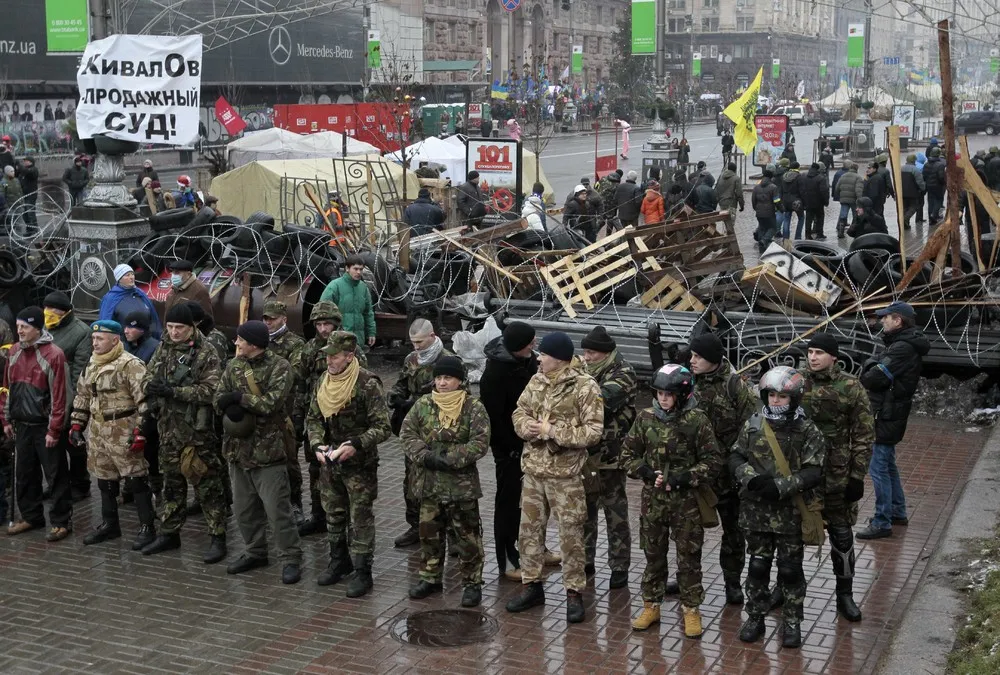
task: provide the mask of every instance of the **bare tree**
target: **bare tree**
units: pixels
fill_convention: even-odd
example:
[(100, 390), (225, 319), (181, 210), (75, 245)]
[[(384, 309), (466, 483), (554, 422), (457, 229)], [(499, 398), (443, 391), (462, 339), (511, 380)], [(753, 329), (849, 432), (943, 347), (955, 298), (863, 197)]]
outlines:
[[(548, 94), (547, 89), (541, 82), (537, 82), (532, 91), (527, 91), (525, 97), (525, 125), (522, 131), (522, 139), (524, 146), (535, 154), (535, 172), (536, 176), (540, 174), (540, 156), (554, 136), (554, 120), (547, 118)], [(537, 74), (544, 63), (543, 57), (536, 57), (534, 67), (530, 71)]]

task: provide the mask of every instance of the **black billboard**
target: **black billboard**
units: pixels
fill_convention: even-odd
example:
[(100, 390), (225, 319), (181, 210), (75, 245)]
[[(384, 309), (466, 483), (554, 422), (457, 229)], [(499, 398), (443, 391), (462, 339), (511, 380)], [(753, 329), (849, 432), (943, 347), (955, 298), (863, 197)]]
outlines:
[[(322, 84), (359, 84), (364, 72), (365, 37), (361, 7), (331, 11), (317, 7), (315, 0), (272, 0), (256, 3), (261, 14), (246, 18), (249, 3), (224, 2), (219, 0), (157, 0), (129, 4), (127, 33), (162, 35), (200, 32), (204, 37), (203, 85), (233, 83), (271, 85)], [(78, 55), (46, 55), (45, 3), (40, 0), (3, 0), (4, 13), (16, 21), (0, 21), (0, 77), (13, 84), (75, 84)]]

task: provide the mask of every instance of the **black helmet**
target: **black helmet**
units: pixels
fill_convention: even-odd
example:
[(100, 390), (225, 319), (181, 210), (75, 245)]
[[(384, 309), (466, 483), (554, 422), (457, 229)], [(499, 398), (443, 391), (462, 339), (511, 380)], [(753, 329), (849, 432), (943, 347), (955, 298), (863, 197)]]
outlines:
[(678, 403), (685, 401), (691, 396), (694, 386), (692, 373), (685, 367), (675, 364), (667, 364), (659, 369), (652, 377), (651, 387), (655, 390), (673, 394), (678, 397)]
[(805, 381), (802, 375), (796, 370), (788, 366), (776, 366), (763, 375), (759, 384), (760, 397), (766, 407), (768, 403), (768, 392), (774, 392), (789, 395), (791, 399), (790, 411), (794, 413), (795, 409), (800, 405), (805, 389)]

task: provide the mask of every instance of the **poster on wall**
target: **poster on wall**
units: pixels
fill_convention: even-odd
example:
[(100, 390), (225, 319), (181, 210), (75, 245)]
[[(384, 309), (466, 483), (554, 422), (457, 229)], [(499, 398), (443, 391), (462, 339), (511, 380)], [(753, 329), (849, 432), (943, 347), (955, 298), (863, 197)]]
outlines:
[(899, 137), (909, 139), (913, 137), (913, 130), (915, 123), (915, 106), (911, 104), (898, 104), (893, 106), (892, 110), (891, 125), (895, 125), (899, 127)]
[(754, 120), (755, 127), (757, 132), (757, 141), (753, 153), (753, 165), (762, 167), (771, 164), (776, 164), (787, 142), (789, 124), (788, 115), (757, 115)]
[(520, 143), (512, 139), (476, 139), (470, 138), (467, 143), (467, 166), (469, 171), (477, 171), (479, 175), (479, 185), (487, 206), (487, 222), (506, 219), (504, 214), (520, 212), (519, 196), (522, 192), (521, 179), (522, 156)]

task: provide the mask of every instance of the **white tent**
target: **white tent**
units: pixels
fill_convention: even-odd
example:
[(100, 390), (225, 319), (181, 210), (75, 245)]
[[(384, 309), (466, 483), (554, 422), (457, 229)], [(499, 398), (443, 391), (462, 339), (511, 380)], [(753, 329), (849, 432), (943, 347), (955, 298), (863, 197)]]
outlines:
[[(847, 107), (851, 105), (851, 100), (860, 90), (852, 90), (842, 81), (840, 87), (830, 95), (817, 102), (821, 107)], [(899, 100), (879, 87), (871, 87), (861, 94), (862, 99), (874, 102), (876, 108), (887, 108), (897, 104), (909, 103), (909, 101)]]
[[(242, 166), (252, 161), (267, 160), (283, 160), (343, 157), (343, 136), (337, 132), (331, 131), (302, 135), (276, 128), (271, 128), (232, 142), (227, 145), (227, 151), (230, 167), (235, 168)], [(378, 148), (348, 136), (347, 143), (347, 156), (378, 153)]]
[[(540, 162), (538, 168), (537, 177), (535, 170), (536, 166), (535, 153), (522, 146), (522, 158), (523, 164), (521, 174), (523, 191), (528, 195), (534, 182), (539, 181), (545, 189), (543, 195), (546, 203), (552, 203), (555, 198), (554, 190), (548, 181)], [(455, 135), (443, 139), (443, 142), (459, 148), (462, 154), (462, 168), (459, 181), (453, 180), (453, 184), (459, 184), (463, 182), (467, 172), (465, 155), (466, 151), (465, 136)]]
[[(405, 148), (405, 155), (409, 162), (410, 168), (414, 170), (419, 167), (421, 162), (428, 162), (441, 170), (441, 178), (451, 179), (453, 185), (459, 185), (464, 181), (466, 170), (466, 163), (465, 146), (451, 143), (436, 137), (429, 137)], [(391, 158), (397, 162), (401, 161), (399, 151), (391, 154)]]

